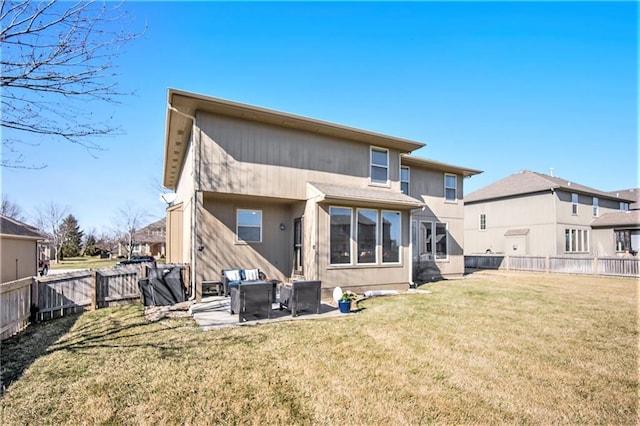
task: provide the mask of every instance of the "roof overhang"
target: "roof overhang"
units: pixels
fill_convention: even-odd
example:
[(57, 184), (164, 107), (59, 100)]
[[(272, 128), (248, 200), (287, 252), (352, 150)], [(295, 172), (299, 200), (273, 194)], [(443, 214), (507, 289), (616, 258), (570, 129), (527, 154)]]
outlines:
[(401, 164), (404, 166), (411, 166), (427, 168), (431, 170), (436, 170), (461, 175), (461, 176), (468, 177), (482, 173), (483, 171), (449, 164), (412, 156), (405, 154), (401, 154)]
[(330, 203), (338, 205), (343, 205), (358, 206), (380, 208), (389, 208), (401, 210), (407, 210), (420, 208), (427, 205), (421, 201), (401, 193), (383, 189), (353, 187), (327, 184), (313, 183), (308, 183), (308, 194), (310, 198), (315, 198), (316, 202), (321, 203)]
[(167, 188), (175, 189), (186, 151), (196, 113), (200, 111), (278, 126), (338, 138), (344, 139), (397, 150), (403, 154), (424, 147), (424, 143), (386, 135), (301, 116), (221, 99), (173, 89), (169, 89), (165, 134), (165, 158), (163, 185)]

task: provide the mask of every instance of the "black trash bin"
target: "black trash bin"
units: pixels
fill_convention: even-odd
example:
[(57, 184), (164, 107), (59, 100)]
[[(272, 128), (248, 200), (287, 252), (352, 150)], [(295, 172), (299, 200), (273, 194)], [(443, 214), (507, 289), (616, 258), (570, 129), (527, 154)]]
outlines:
[(142, 296), (143, 306), (155, 306), (154, 297), (154, 290), (150, 282), (149, 278), (140, 278), (138, 281), (138, 285), (140, 293)]

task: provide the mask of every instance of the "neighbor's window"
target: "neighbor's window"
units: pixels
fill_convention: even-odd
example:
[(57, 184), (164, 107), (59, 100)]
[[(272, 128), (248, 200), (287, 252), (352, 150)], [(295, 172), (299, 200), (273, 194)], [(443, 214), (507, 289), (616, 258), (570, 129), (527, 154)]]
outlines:
[(371, 147), (371, 161), (370, 178), (372, 183), (387, 184), (388, 182), (388, 175), (389, 155), (388, 150), (380, 148)]
[(435, 236), (436, 260), (443, 260), (448, 258), (448, 250), (447, 223), (435, 223)]
[(573, 215), (577, 215), (578, 213), (578, 194), (574, 193), (571, 194), (572, 202), (572, 213)]
[(357, 209), (357, 245), (358, 249), (357, 260), (358, 264), (363, 264), (376, 263), (376, 256), (378, 220), (378, 210)]
[(632, 251), (631, 240), (631, 230), (621, 230), (619, 231), (614, 231), (615, 233), (616, 248), (616, 252)]
[(351, 232), (352, 208), (334, 207), (330, 207), (330, 264), (351, 264)]
[(401, 182), (401, 192), (406, 195), (409, 195), (409, 189), (410, 171), (408, 167), (401, 167), (400, 184)]
[(396, 263), (400, 262), (401, 228), (401, 216), (400, 212), (392, 211), (382, 211), (382, 235), (383, 263)]
[(629, 211), (629, 203), (627, 202), (621, 202), (619, 203), (620, 209), (620, 211)]
[(572, 253), (580, 253), (589, 252), (589, 234), (588, 230), (576, 229), (565, 229), (565, 252)]
[(486, 214), (482, 213), (481, 215), (480, 213), (480, 222), (479, 227), (480, 225), (480, 230), (486, 230)]
[(593, 205), (592, 203), (593, 211), (593, 215), (594, 217), (598, 217), (599, 209), (599, 200), (597, 197), (593, 197)]
[(237, 241), (242, 242), (262, 242), (262, 210), (253, 210), (237, 209), (237, 227), (236, 231)]
[(445, 174), (444, 180), (445, 190), (445, 201), (456, 201), (457, 195), (457, 176), (450, 174)]

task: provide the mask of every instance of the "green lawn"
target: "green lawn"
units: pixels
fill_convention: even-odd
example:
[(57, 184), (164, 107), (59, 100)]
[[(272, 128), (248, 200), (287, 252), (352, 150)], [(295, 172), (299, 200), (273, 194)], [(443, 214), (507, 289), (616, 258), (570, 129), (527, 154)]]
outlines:
[(69, 424), (92, 423), (127, 424), (463, 424), (638, 424), (638, 284), (637, 280), (519, 273), (493, 272), (422, 286), (433, 293), (376, 298), (361, 302), (362, 311), (332, 319), (286, 322), (202, 332), (191, 319), (168, 319), (155, 323), (145, 322), (140, 305), (100, 310), (31, 327), (22, 336), (2, 342), (2, 378), (8, 386), (1, 403), (3, 424)]
[(96, 269), (110, 267), (114, 266), (119, 260), (114, 257), (113, 259), (102, 259), (98, 256), (91, 257), (87, 256), (85, 257), (77, 257), (67, 258), (57, 263), (52, 260), (50, 263), (51, 269)]

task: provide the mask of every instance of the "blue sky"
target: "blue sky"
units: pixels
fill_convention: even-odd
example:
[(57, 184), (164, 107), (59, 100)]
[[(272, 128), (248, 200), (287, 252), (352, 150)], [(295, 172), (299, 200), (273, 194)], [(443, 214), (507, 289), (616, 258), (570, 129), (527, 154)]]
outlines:
[(2, 191), (30, 217), (38, 206), (51, 201), (68, 208), (83, 229), (107, 230), (117, 222), (118, 211), (129, 206), (148, 212), (148, 223), (165, 215), (158, 185), (162, 180), (163, 148), (167, 88), (175, 88), (223, 98), (423, 142), (428, 145), (413, 155), (485, 171), (465, 181), (466, 194), (523, 169), (547, 173), (553, 167), (555, 175), (605, 191), (638, 187), (638, 5), (634, 2), (510, 2), (324, 3), (133, 2), (125, 6), (134, 15), (133, 30), (148, 26), (144, 36), (126, 47), (117, 63), (121, 89), (136, 92), (118, 105), (88, 105), (99, 116), (106, 114), (124, 133), (99, 140), (104, 150), (90, 155), (84, 148), (64, 142), (46, 143), (23, 149), (27, 160), (49, 164), (43, 170), (2, 170)]

